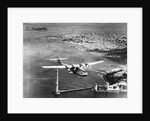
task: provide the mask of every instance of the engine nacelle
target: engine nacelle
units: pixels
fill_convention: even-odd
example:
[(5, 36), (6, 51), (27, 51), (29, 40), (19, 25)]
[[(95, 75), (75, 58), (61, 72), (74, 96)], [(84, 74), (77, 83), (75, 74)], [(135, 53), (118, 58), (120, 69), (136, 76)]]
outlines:
[(85, 68), (89, 67), (89, 65), (85, 63), (81, 63), (83, 64), (80, 64), (80, 67), (85, 69)]

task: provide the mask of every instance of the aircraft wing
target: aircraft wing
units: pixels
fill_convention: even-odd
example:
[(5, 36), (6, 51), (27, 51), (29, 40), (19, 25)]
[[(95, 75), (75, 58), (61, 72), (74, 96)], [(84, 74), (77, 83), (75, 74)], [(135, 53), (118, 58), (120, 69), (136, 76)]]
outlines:
[(82, 66), (83, 68), (87, 68), (89, 66), (97, 64), (104, 62), (105, 61), (96, 61), (94, 62), (85, 63), (77, 64), (73, 64), (73, 66), (78, 67)]
[(42, 68), (48, 68), (61, 69), (66, 68), (66, 67), (62, 65), (63, 66), (42, 66)]
[(86, 63), (91, 66), (92, 65), (98, 64), (99, 63), (103, 63), (105, 61), (94, 61), (96, 62), (92, 62)]

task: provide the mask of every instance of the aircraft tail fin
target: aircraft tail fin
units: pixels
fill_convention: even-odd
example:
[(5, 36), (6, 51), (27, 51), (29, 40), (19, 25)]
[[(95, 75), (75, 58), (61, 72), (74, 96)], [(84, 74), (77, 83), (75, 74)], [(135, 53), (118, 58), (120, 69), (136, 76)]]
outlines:
[(54, 61), (61, 65), (63, 65), (63, 64), (61, 60), (66, 60), (68, 58), (60, 58), (58, 55), (58, 58), (49, 59), (50, 61)]

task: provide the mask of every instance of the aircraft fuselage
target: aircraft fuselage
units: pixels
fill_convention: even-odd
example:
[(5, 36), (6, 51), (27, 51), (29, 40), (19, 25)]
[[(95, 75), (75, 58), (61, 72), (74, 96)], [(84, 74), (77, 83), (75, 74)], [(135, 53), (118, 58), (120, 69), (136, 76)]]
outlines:
[(78, 68), (80, 67), (76, 67), (74, 68), (70, 68), (70, 71), (75, 74), (81, 76), (87, 76), (88, 74), (85, 70)]

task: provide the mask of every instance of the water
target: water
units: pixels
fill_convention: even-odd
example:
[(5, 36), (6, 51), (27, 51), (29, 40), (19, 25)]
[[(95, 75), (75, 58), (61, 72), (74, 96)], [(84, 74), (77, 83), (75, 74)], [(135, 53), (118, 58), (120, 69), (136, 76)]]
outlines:
[(95, 83), (103, 85), (104, 84), (105, 84), (104, 80), (98, 75), (94, 72), (99, 68), (104, 69), (108, 69), (112, 68), (111, 65), (116, 65), (119, 63), (115, 63), (105, 58), (100, 54), (96, 53), (91, 53), (89, 52), (76, 50), (76, 49), (69, 45), (67, 45), (61, 42), (56, 42), (54, 41), (50, 43), (37, 44), (36, 46), (35, 44), (31, 45), (32, 44), (26, 45), (24, 43), (24, 66), (23, 71), (24, 75), (23, 82), (23, 97), (26, 98), (126, 98), (127, 96), (127, 92), (110, 92), (96, 93), (90, 89), (70, 92), (62, 93), (58, 96), (53, 95), (53, 91), (55, 90), (56, 70), (54, 69), (44, 69), (40, 66), (49, 65), (56, 65), (56, 63), (55, 62), (51, 62), (47, 60), (46, 59), (55, 57), (59, 55), (59, 56), (69, 58), (63, 62), (69, 64), (75, 63), (73, 64), (79, 63), (96, 61), (100, 60), (104, 60), (106, 62), (104, 63), (92, 66), (91, 69), (87, 70), (88, 72), (88, 76), (84, 77), (78, 76), (73, 74), (69, 74), (65, 69), (60, 69), (59, 72), (59, 86), (60, 90), (64, 90), (80, 88), (84, 88), (91, 87), (95, 85)]
[[(24, 97), (27, 98), (126, 98), (127, 96), (127, 92), (99, 92), (95, 93), (92, 89), (88, 89), (76, 91), (68, 92), (61, 93), (59, 96), (55, 96), (53, 93), (54, 90), (55, 92), (55, 79), (56, 81), (55, 74), (56, 76), (55, 70), (50, 70), (46, 72), (43, 73), (48, 74), (49, 74), (49, 78), (46, 78), (46, 77), (35, 79), (37, 78), (24, 79)], [(76, 75), (72, 74), (68, 74), (67, 72), (61, 71), (60, 70), (59, 85), (59, 89), (62, 90), (74, 89), (81, 88), (85, 88), (92, 87), (96, 84), (95, 83), (101, 84), (105, 84), (103, 79), (94, 73), (92, 72), (87, 72), (90, 74), (86, 77), (80, 77)]]

